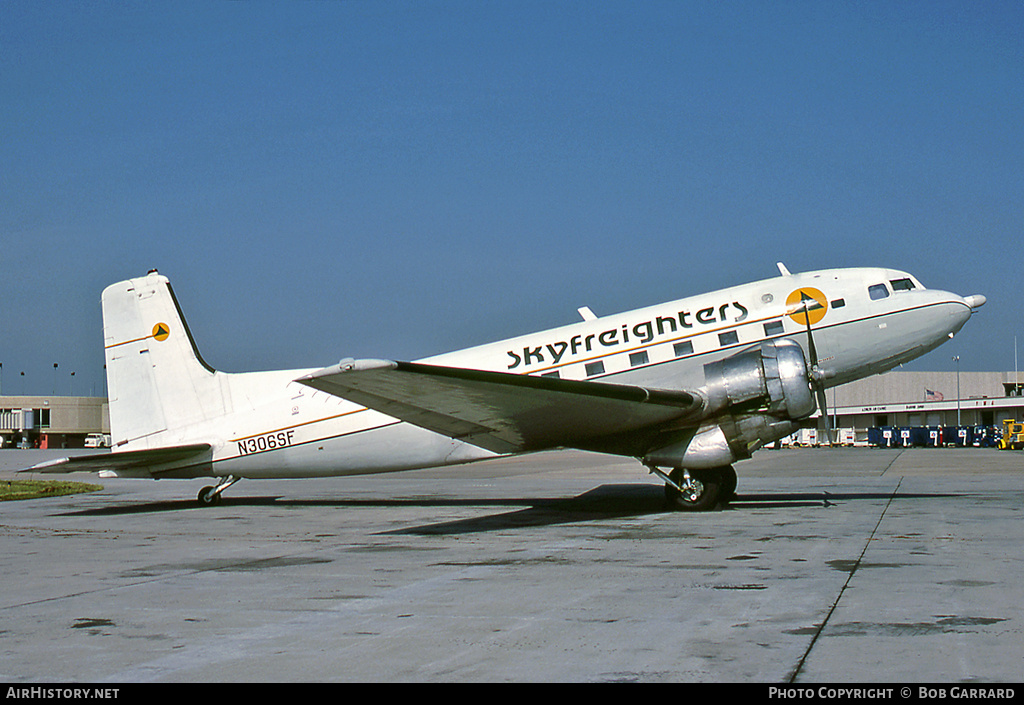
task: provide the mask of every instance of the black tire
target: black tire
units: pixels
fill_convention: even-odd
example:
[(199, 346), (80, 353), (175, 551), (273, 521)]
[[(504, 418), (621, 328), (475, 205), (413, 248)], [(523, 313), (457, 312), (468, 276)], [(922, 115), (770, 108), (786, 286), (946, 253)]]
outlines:
[(719, 497), (719, 501), (723, 504), (727, 504), (736, 498), (736, 490), (738, 479), (735, 471), (732, 466), (725, 466), (720, 468), (721, 488)]
[[(723, 476), (719, 469), (712, 470), (690, 470), (690, 476), (692, 481), (686, 492), (681, 492), (675, 487), (666, 483), (665, 489), (666, 499), (669, 506), (674, 509), (684, 511), (709, 511), (717, 507), (721, 493)], [(676, 484), (681, 485), (685, 482), (683, 469), (675, 469), (668, 475)]]
[(220, 494), (214, 492), (215, 487), (207, 486), (200, 490), (197, 497), (198, 503), (203, 507), (215, 506), (220, 503)]

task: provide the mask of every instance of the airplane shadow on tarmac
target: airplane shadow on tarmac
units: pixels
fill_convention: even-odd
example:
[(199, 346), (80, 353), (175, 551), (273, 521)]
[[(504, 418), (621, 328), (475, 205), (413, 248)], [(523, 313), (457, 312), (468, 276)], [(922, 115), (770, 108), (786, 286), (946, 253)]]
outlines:
[[(293, 508), (426, 507), (520, 508), (495, 514), (382, 532), (388, 534), (439, 535), (476, 533), (667, 513), (687, 516), (687, 512), (676, 512), (666, 505), (663, 488), (659, 485), (612, 484), (601, 486), (577, 496), (568, 498), (504, 498), (498, 499), (425, 497), (352, 499), (297, 499), (274, 496), (258, 497), (223, 497), (219, 508), (261, 507)], [(828, 508), (850, 501), (933, 499), (960, 495), (935, 493), (848, 492), (834, 493), (822, 491), (762, 494), (739, 494), (722, 510), (743, 511), (751, 509)], [(216, 508), (199, 507), (194, 500), (181, 500), (125, 504), (67, 512), (62, 516), (107, 516), (188, 511), (216, 512)]]

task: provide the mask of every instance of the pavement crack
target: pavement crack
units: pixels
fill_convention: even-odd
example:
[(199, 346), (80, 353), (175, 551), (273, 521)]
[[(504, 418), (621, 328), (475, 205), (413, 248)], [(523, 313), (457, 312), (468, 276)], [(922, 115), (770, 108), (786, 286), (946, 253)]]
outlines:
[(884, 477), (889, 470), (896, 462), (902, 455), (905, 451), (905, 449), (901, 449), (892, 459), (890, 463), (885, 467), (879, 475), (879, 477)]
[(815, 631), (802, 657), (786, 681), (793, 684), (799, 676), (810, 654), (838, 606), (845, 592), (863, 561), (865, 555), (887, 512), (898, 492), (903, 478), (901, 477), (882, 510), (876, 523), (869, 535), (861, 552), (856, 561), (850, 570), (844, 583), (824, 619)]

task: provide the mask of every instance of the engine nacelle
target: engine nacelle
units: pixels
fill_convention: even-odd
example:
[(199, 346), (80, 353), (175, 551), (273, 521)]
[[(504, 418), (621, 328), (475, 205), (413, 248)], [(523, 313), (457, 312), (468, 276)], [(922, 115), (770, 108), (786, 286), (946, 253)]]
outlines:
[(723, 467), (740, 460), (749, 458), (754, 450), (793, 433), (800, 428), (799, 422), (779, 419), (763, 414), (752, 414), (736, 418), (726, 417), (720, 423), (704, 425), (687, 439), (651, 452), (644, 456), (643, 462), (650, 466), (698, 469)]
[(793, 340), (782, 339), (774, 341), (767, 341), (730, 357), (705, 365), (705, 386), (700, 390), (706, 399), (706, 414), (714, 414), (733, 406), (759, 407), (770, 416), (792, 420), (804, 418), (814, 412), (816, 405), (809, 383), (808, 372), (802, 348)]
[(816, 404), (809, 382), (807, 367), (801, 347), (792, 340), (767, 341), (730, 357), (705, 365), (705, 386), (699, 390), (705, 400), (705, 414), (710, 420), (687, 438), (647, 454), (643, 461), (651, 465), (694, 469), (720, 467), (748, 457), (757, 448), (795, 432), (800, 426), (798, 421), (814, 412)]

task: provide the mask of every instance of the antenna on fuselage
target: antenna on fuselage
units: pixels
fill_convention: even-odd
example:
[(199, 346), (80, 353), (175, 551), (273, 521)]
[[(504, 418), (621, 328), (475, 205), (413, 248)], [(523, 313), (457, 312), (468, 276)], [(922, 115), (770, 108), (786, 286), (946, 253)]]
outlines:
[(783, 262), (777, 262), (777, 266), (782, 276), (786, 277), (791, 276), (790, 272), (787, 268)]

